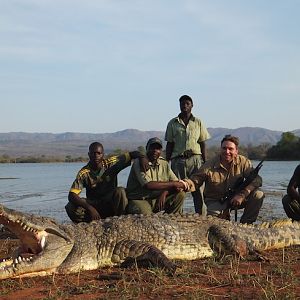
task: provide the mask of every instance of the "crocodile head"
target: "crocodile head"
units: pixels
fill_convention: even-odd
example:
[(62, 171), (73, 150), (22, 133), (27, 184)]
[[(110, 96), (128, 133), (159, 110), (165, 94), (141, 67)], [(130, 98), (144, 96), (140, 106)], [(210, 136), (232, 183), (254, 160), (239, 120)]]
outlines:
[(36, 216), (31, 214), (22, 213), (5, 207), (0, 204), (0, 224), (2, 224), (17, 236), (20, 242), (19, 246), (13, 254), (9, 258), (0, 261), (0, 279), (29, 276), (46, 275), (54, 273), (62, 263), (72, 250), (74, 242), (71, 234), (64, 226), (60, 225), (50, 218)]

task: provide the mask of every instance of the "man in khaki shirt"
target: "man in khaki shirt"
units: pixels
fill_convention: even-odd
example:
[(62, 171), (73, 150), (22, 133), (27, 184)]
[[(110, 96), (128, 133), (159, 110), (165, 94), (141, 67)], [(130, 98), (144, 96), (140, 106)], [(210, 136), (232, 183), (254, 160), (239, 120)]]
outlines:
[(156, 137), (149, 140), (146, 147), (147, 155), (149, 162), (149, 169), (145, 172), (141, 170), (139, 160), (134, 161), (129, 175), (126, 189), (128, 201), (127, 212), (131, 214), (149, 214), (164, 210), (167, 213), (182, 213), (185, 196), (185, 192), (183, 190), (187, 188), (187, 184), (184, 182), (179, 180), (173, 172), (165, 159), (161, 157), (162, 145), (162, 141)]
[(219, 155), (204, 164), (197, 173), (193, 174), (188, 181), (191, 190), (200, 186), (205, 182), (204, 195), (204, 200), (207, 207), (207, 215), (223, 216), (228, 207), (245, 208), (242, 216), (240, 222), (249, 224), (255, 222), (262, 204), (264, 197), (263, 192), (258, 189), (262, 184), (262, 179), (258, 174), (253, 182), (231, 199), (231, 203), (221, 203), (220, 201), (224, 196), (226, 192), (229, 188), (233, 188), (236, 182), (241, 178), (247, 177), (253, 168), (252, 167), (250, 160), (243, 156), (238, 154), (238, 147), (239, 141), (237, 137), (226, 135), (221, 142), (221, 151)]
[[(206, 156), (205, 141), (210, 138), (210, 136), (203, 122), (192, 114), (193, 102), (192, 98), (188, 95), (184, 95), (179, 98), (181, 112), (178, 116), (170, 120), (167, 126), (165, 137), (166, 142), (167, 140), (166, 151), (166, 157), (167, 161), (171, 161), (171, 167), (178, 178), (182, 179), (189, 178), (194, 173), (198, 171), (202, 164), (202, 161), (206, 162)], [(199, 188), (192, 193), (195, 210), (196, 213), (202, 213), (202, 206), (203, 202), (202, 195)]]

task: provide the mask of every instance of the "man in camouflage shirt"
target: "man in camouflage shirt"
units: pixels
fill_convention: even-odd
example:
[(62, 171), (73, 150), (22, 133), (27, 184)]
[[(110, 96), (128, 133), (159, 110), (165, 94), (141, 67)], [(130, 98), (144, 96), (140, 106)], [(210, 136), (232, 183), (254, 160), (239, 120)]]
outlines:
[[(90, 221), (111, 216), (124, 214), (128, 202), (124, 187), (117, 187), (117, 176), (119, 172), (131, 164), (131, 159), (140, 158), (142, 163), (143, 157), (138, 151), (128, 152), (119, 156), (113, 156), (108, 158), (104, 158), (104, 149), (102, 143), (94, 142), (89, 147), (89, 163), (79, 171), (70, 189), (68, 197), (69, 201), (65, 208), (68, 215), (72, 221), (76, 223), (83, 222), (90, 222)], [(86, 189), (86, 198), (79, 197), (83, 189)]]

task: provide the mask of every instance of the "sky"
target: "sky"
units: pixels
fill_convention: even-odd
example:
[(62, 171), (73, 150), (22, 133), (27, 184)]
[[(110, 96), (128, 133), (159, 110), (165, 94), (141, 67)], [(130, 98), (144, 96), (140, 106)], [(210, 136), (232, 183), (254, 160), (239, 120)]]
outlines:
[(138, 0), (0, 0), (0, 132), (53, 132), (109, 133), (131, 128), (142, 130), (165, 130), (168, 121), (179, 114), (179, 96), (186, 94), (194, 98), (193, 114), (201, 119), (207, 127), (237, 128), (246, 126), (267, 128), (272, 130), (289, 131), (300, 128), (300, 0), (206, 0)]

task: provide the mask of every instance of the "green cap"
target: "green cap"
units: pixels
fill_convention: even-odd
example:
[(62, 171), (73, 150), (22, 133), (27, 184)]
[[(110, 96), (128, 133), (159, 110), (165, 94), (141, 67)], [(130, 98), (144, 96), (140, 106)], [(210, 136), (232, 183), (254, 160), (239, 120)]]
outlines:
[(147, 143), (146, 148), (147, 151), (149, 149), (150, 145), (155, 144), (161, 145), (160, 146), (162, 149), (162, 141), (157, 137), (152, 137), (154, 138), (150, 138)]

